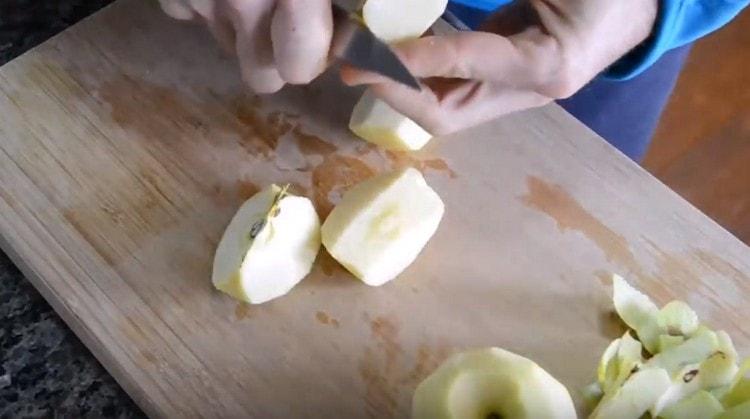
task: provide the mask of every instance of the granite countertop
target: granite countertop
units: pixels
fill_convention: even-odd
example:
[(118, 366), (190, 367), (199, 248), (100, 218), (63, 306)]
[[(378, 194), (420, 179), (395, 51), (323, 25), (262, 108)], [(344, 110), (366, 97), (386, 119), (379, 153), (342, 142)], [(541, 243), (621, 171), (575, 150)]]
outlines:
[[(0, 250), (0, 418), (45, 418), (49, 417), (72, 418), (139, 418), (145, 416), (126, 394), (5, 255)], [(108, 0), (0, 0), (0, 66), (10, 60), (112, 1)]]

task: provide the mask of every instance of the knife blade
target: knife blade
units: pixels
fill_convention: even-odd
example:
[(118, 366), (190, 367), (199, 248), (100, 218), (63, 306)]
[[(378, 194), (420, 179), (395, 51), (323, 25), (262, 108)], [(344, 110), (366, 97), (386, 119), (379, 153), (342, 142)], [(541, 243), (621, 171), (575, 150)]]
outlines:
[(341, 6), (333, 4), (334, 32), (332, 55), (337, 58), (355, 67), (382, 75), (417, 90), (422, 90), (419, 82), (386, 43), (378, 39), (358, 18)]

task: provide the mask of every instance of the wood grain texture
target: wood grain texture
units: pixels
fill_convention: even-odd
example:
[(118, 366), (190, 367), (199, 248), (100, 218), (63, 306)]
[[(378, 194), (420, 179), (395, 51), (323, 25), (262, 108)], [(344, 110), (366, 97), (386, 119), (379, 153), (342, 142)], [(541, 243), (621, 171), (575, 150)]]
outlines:
[[(611, 319), (609, 272), (621, 272), (662, 303), (676, 297), (691, 302), (709, 324), (730, 331), (744, 354), (750, 350), (750, 252), (747, 247), (555, 106), (518, 114), (455, 137), (436, 140), (426, 151), (411, 156), (383, 152), (355, 140), (345, 129), (347, 114), (360, 92), (343, 88), (330, 76), (311, 86), (261, 99), (245, 96), (232, 61), (221, 57), (205, 34), (195, 28), (169, 21), (149, 2), (123, 0), (0, 69), (0, 230), (3, 248), (143, 409), (153, 417), (401, 417), (408, 414), (411, 395), (417, 383), (453, 352), (474, 346), (497, 345), (533, 358), (569, 387), (572, 393), (592, 379), (599, 354), (619, 331)], [(349, 185), (376, 172), (406, 165), (418, 166), (446, 202), (446, 215), (438, 232), (415, 264), (393, 283), (373, 289), (354, 280), (322, 252), (313, 273), (287, 296), (261, 306), (242, 305), (211, 289), (209, 277), (213, 252), (226, 224), (243, 199), (270, 182), (291, 182), (297, 192), (312, 197), (323, 214)]]

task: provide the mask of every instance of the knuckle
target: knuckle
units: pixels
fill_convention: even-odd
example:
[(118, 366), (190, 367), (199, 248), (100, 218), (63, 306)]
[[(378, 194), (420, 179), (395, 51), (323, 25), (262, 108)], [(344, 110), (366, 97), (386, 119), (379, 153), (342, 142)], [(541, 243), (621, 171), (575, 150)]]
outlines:
[(537, 67), (537, 72), (536, 76), (538, 88), (537, 93), (553, 99), (563, 99), (571, 96), (577, 92), (582, 86), (580, 78), (581, 72), (577, 70), (577, 61), (569, 49), (563, 45), (558, 41), (551, 38), (542, 46), (539, 52), (542, 65)]

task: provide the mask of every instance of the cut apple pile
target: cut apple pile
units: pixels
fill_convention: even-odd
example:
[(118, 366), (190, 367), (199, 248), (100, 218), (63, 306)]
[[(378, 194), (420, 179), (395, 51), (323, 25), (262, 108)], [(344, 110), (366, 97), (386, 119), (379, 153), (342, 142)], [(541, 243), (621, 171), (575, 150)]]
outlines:
[[(398, 150), (420, 150), (433, 136), (414, 121), (401, 114), (386, 103), (377, 98), (367, 91), (355, 106), (349, 124), (351, 131), (361, 138), (387, 149)], [(362, 7), (363, 22), (380, 39), (390, 44), (420, 37), (444, 13), (448, 0), (367, 0)]]
[(616, 312), (631, 330), (612, 342), (603, 353), (597, 371), (597, 380), (582, 392), (594, 411), (589, 418), (628, 418), (637, 419), (647, 415), (652, 418), (674, 419), (681, 418), (713, 418), (722, 419), (739, 417), (750, 418), (750, 359), (738, 368), (738, 355), (728, 334), (723, 331), (714, 331), (700, 324), (697, 314), (684, 302), (673, 301), (659, 309), (649, 297), (636, 290), (621, 277), (613, 275), (613, 300)]
[(319, 218), (310, 199), (290, 195), (286, 189), (273, 185), (258, 193), (243, 204), (228, 226), (218, 246), (214, 260), (212, 280), (216, 288), (237, 299), (254, 304), (259, 304), (286, 294), (310, 272), (322, 241), (331, 255), (352, 273), (368, 285), (379, 286), (395, 278), (413, 262), (437, 229), (444, 211), (443, 203), (435, 191), (430, 188), (419, 171), (411, 168), (375, 177), (357, 185), (346, 193), (321, 227)]

